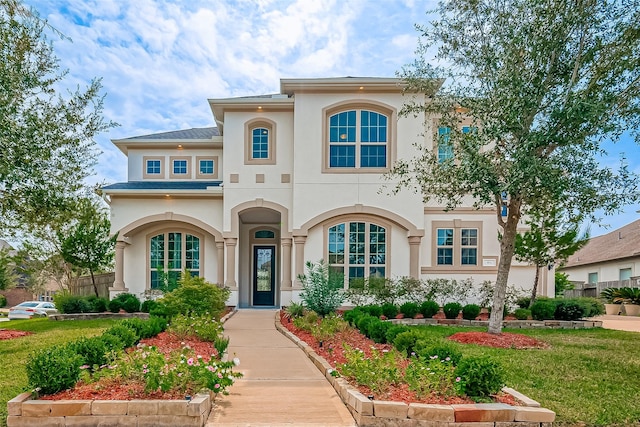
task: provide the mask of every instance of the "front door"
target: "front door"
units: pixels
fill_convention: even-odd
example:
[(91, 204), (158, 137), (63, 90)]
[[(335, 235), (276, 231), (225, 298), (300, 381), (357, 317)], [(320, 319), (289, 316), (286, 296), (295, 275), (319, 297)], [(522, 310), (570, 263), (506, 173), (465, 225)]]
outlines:
[(275, 306), (275, 245), (255, 245), (253, 251), (253, 305), (258, 306)]

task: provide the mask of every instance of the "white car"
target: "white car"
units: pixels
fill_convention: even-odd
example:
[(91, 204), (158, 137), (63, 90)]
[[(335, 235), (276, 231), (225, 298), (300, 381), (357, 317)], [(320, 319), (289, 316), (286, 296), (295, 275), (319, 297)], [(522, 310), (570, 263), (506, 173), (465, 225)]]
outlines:
[(10, 308), (8, 316), (9, 320), (18, 319), (29, 319), (33, 317), (45, 317), (51, 314), (59, 313), (58, 312), (55, 306), (52, 302), (40, 301), (25, 301), (16, 306)]

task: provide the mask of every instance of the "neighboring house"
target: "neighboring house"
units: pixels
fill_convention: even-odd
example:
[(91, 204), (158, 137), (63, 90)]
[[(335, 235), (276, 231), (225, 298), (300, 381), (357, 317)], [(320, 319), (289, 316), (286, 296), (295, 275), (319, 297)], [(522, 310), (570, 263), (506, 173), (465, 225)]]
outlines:
[[(218, 127), (181, 130), (112, 141), (128, 158), (128, 181), (103, 187), (110, 204), (112, 232), (117, 233), (115, 282), (110, 295), (125, 291), (138, 294), (159, 286), (163, 272), (175, 277), (184, 269), (232, 289), (229, 304), (242, 307), (286, 305), (299, 299), (301, 285), (296, 277), (304, 272), (304, 262), (323, 259), (345, 274), (345, 288), (351, 278), (374, 276), (428, 278), (440, 277), (495, 281), (499, 254), (498, 229), (495, 209), (473, 209), (471, 204), (446, 212), (435, 203), (424, 204), (421, 195), (407, 190), (391, 196), (383, 176), (397, 159), (414, 157), (416, 142), (432, 147), (440, 134), (439, 157), (451, 157), (452, 151), (446, 142), (446, 131), (432, 118), (397, 115), (406, 99), (402, 92), (402, 81), (394, 78), (348, 78), (282, 79), (280, 94), (208, 100)], [(535, 268), (514, 262), (509, 282), (530, 289)], [(544, 270), (540, 294), (554, 295), (552, 274)]]
[(640, 219), (607, 234), (592, 238), (584, 247), (569, 258), (564, 266), (559, 271), (567, 274), (569, 279), (574, 282), (580, 282), (595, 288), (596, 283), (605, 284), (600, 287), (616, 287), (625, 286), (640, 287)]

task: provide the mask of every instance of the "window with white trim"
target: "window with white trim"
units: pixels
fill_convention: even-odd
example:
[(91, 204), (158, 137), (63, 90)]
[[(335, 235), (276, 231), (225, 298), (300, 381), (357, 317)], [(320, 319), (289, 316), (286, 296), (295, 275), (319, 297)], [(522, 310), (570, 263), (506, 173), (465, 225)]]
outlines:
[(447, 270), (466, 270), (476, 269), (479, 265), (482, 257), (481, 248), (481, 223), (476, 221), (465, 222), (458, 220), (451, 221), (433, 221), (432, 261), (432, 265)]
[(172, 173), (175, 175), (187, 174), (187, 160), (183, 160), (182, 159), (178, 160), (173, 160), (173, 169)]
[(188, 233), (170, 231), (153, 235), (149, 241), (149, 253), (150, 289), (162, 288), (166, 283), (175, 283), (184, 269), (188, 270), (192, 276), (200, 276), (200, 270), (201, 248), (199, 237)]
[(437, 231), (437, 265), (453, 265), (453, 253), (454, 239), (453, 241), (454, 229), (452, 228), (438, 228)]
[(388, 145), (390, 138), (389, 131), (388, 116), (378, 112), (365, 109), (353, 109), (332, 114), (328, 119), (328, 167), (332, 169), (347, 168), (358, 168), (386, 169), (389, 164), (389, 149)]
[(161, 161), (158, 159), (153, 159), (151, 160), (147, 160), (146, 163), (146, 173), (149, 175), (160, 175), (161, 173)]
[(335, 271), (345, 274), (345, 280), (347, 284), (354, 279), (372, 277), (386, 277), (387, 271), (387, 229), (380, 225), (365, 221), (352, 221), (336, 224), (328, 229), (327, 244), (328, 264)]

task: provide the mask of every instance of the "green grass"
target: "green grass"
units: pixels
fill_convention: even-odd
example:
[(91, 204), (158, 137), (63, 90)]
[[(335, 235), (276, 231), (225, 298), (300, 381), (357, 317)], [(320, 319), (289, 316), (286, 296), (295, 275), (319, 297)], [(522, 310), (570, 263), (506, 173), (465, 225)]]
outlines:
[(0, 341), (0, 362), (2, 367), (0, 371), (0, 426), (6, 426), (7, 409), (6, 402), (20, 393), (29, 389), (28, 387), (25, 366), (28, 355), (34, 351), (53, 345), (71, 341), (82, 336), (93, 336), (99, 334), (117, 321), (104, 319), (80, 321), (51, 321), (43, 317), (43, 319), (19, 320), (13, 320), (9, 322), (0, 323), (1, 328), (28, 331), (34, 334), (14, 339)]
[[(507, 385), (540, 402), (542, 406), (555, 411), (557, 425), (571, 425), (602, 426), (625, 425), (640, 426), (640, 334), (636, 333), (601, 329), (571, 330), (519, 330), (504, 331), (524, 334), (546, 342), (552, 347), (542, 350), (499, 349), (459, 343), (460, 350), (466, 355), (488, 354), (500, 362), (506, 370)], [(419, 327), (427, 337), (435, 340), (442, 339), (456, 332), (487, 329), (478, 329), (436, 326)]]

